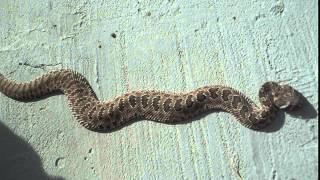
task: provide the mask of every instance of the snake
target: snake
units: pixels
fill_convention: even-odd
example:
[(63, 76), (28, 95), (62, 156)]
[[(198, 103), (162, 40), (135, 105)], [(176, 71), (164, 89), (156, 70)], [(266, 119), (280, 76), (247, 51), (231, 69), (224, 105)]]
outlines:
[(205, 86), (188, 92), (168, 92), (156, 90), (149, 90), (133, 91), (120, 95), (109, 101), (100, 101), (97, 97), (93, 89), (87, 79), (81, 74), (76, 71), (69, 69), (54, 70), (40, 76), (29, 82), (18, 82), (11, 80), (0, 74), (0, 92), (12, 99), (19, 101), (31, 101), (47, 97), (57, 93), (67, 95), (68, 103), (73, 115), (81, 125), (90, 130), (95, 131), (111, 131), (135, 121), (144, 119), (162, 123), (173, 124), (190, 120), (204, 113), (209, 113), (216, 110), (227, 112), (234, 116), (236, 120), (249, 129), (258, 130), (262, 129), (269, 125), (275, 118), (278, 111), (284, 109), (294, 109), (300, 106), (300, 93), (288, 84), (282, 84), (272, 81), (265, 82), (261, 87), (258, 94), (260, 105), (258, 105), (240, 91), (228, 86), (220, 85)]

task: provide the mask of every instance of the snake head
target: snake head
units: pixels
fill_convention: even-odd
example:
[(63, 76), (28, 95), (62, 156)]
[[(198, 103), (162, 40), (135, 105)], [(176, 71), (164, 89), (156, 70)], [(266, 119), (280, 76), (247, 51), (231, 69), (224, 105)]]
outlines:
[(293, 110), (302, 106), (301, 101), (300, 93), (290, 86), (288, 85), (279, 85), (273, 90), (272, 95), (273, 93), (273, 99), (274, 105), (280, 109), (291, 110)]
[(278, 109), (282, 109), (291, 111), (302, 106), (302, 101), (301, 94), (289, 85), (283, 85), (275, 82), (269, 81), (271, 82), (266, 82), (262, 87), (259, 92), (260, 101), (266, 106), (271, 107), (272, 105), (278, 108)]

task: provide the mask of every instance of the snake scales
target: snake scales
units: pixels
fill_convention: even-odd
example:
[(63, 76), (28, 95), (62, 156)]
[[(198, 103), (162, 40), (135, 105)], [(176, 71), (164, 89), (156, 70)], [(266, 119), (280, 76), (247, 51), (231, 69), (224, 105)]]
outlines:
[(187, 93), (170, 93), (159, 91), (134, 91), (118, 97), (113, 100), (105, 102), (99, 101), (88, 81), (80, 74), (71, 70), (65, 69), (53, 71), (41, 76), (30, 82), (26, 83), (17, 83), (4, 77), (1, 73), (0, 76), (0, 91), (7, 96), (16, 100), (25, 101), (41, 98), (56, 92), (63, 93), (67, 96), (71, 110), (78, 121), (86, 128), (95, 131), (104, 131), (113, 130), (135, 119), (146, 119), (166, 123), (175, 123), (190, 119), (207, 111), (215, 109), (225, 111), (232, 114), (240, 123), (246, 127), (253, 129), (261, 129), (270, 124), (276, 113), (280, 109), (293, 108), (299, 106), (299, 96), (298, 92), (288, 85), (283, 85), (273, 82), (266, 82), (259, 91), (259, 99), (262, 106), (258, 106), (246, 96), (240, 92), (230, 87), (216, 85), (199, 88)]

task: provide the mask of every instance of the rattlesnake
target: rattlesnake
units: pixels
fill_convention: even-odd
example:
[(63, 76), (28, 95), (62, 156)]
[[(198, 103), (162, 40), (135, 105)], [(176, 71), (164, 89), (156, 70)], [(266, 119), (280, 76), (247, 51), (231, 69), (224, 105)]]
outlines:
[(77, 120), (86, 128), (95, 131), (108, 131), (116, 129), (136, 119), (146, 119), (166, 123), (176, 123), (194, 118), (194, 117), (210, 110), (222, 110), (230, 113), (243, 125), (248, 128), (255, 129), (261, 129), (270, 124), (276, 113), (280, 109), (296, 108), (299, 104), (300, 96), (298, 92), (288, 85), (281, 85), (275, 82), (267, 82), (263, 84), (259, 92), (260, 107), (242, 93), (237, 90), (230, 87), (217, 85), (213, 86), (207, 86), (185, 93), (173, 93), (158, 91), (134, 91), (119, 96), (113, 100), (106, 102), (99, 101), (86, 78), (79, 73), (68, 69), (63, 69), (50, 72), (37, 78), (31, 82), (25, 83), (17, 83), (4, 77), (0, 73), (0, 92), (11, 98), (22, 101), (27, 101), (42, 98), (55, 92), (63, 93), (67, 96), (70, 108)]

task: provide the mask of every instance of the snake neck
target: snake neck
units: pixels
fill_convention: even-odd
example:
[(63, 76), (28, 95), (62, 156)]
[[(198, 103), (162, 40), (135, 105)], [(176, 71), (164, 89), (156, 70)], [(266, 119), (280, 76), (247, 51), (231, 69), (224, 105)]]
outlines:
[(256, 108), (253, 112), (254, 116), (256, 117), (253, 122), (252, 125), (252, 129), (262, 129), (272, 123), (273, 119), (274, 120), (279, 109), (276, 105), (275, 107), (274, 99), (276, 98), (274, 96), (276, 92), (280, 85), (274, 82), (267, 82), (260, 88), (259, 93), (259, 99), (261, 106)]

